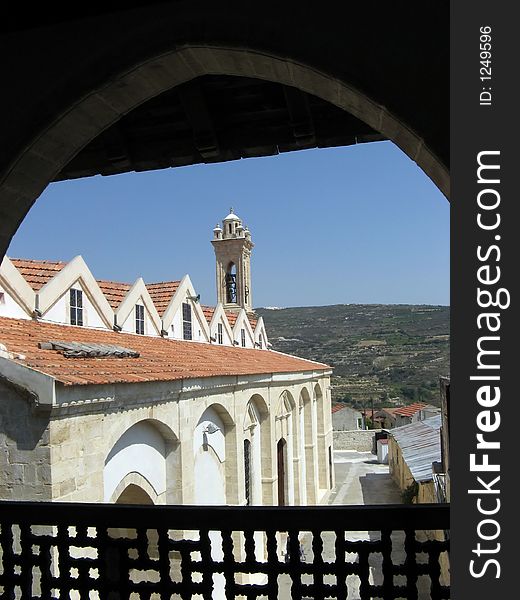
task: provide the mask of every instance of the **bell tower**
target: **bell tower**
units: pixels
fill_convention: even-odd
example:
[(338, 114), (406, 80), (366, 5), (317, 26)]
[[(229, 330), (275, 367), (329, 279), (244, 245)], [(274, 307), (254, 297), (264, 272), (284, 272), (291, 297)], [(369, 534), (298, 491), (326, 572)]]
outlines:
[(251, 277), (250, 260), (252, 248), (254, 247), (249, 230), (243, 226), (240, 219), (231, 208), (229, 214), (223, 219), (221, 228), (218, 223), (213, 231), (214, 235), (212, 242), (216, 258), (216, 270), (217, 302), (221, 302), (226, 309), (239, 311), (242, 307), (248, 312), (253, 312), (251, 290)]

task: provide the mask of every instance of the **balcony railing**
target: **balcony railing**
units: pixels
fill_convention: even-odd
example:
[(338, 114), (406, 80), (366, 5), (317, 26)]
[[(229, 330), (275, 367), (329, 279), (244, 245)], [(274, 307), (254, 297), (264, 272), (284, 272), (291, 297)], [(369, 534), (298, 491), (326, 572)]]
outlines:
[(441, 584), (441, 565), (449, 550), (447, 539), (427, 539), (422, 531), (449, 531), (449, 505), (400, 505), (285, 507), (236, 507), (144, 506), (62, 503), (0, 502), (0, 599), (70, 598), (107, 600), (169, 598), (245, 598), (290, 599), (449, 598), (449, 586)]

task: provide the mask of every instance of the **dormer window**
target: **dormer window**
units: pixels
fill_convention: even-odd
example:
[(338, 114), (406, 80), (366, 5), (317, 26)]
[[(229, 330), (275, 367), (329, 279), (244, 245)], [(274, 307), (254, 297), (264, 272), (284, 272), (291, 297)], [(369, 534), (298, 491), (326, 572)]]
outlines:
[(260, 349), (263, 349), (263, 336), (261, 333), (259, 337)]
[(140, 305), (136, 305), (135, 307), (136, 329), (136, 333), (139, 334), (144, 335), (145, 327), (144, 306)]
[(246, 333), (244, 328), (242, 328), (241, 331), (241, 343), (242, 347), (246, 347)]
[(183, 303), (182, 306), (183, 328), (183, 340), (192, 340), (192, 318), (191, 305), (188, 303)]
[(222, 345), (223, 343), (223, 327), (222, 323), (218, 323), (217, 328), (217, 338), (218, 344)]
[(71, 325), (83, 326), (83, 291), (71, 288), (70, 291), (70, 321)]

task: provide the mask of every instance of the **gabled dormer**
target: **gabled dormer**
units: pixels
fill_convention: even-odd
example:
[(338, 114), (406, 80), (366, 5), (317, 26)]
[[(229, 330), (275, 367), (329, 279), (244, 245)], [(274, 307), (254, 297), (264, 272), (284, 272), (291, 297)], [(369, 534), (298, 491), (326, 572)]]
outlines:
[(35, 305), (35, 292), (13, 263), (8, 257), (4, 257), (0, 266), (0, 316), (22, 319), (28, 319), (32, 318)]
[(171, 338), (189, 341), (210, 342), (210, 333), (209, 326), (199, 302), (201, 295), (197, 295), (189, 276), (185, 275), (181, 281), (174, 295), (170, 301), (162, 317), (162, 327), (164, 334)]
[(73, 260), (66, 264), (37, 291), (35, 306), (37, 317), (46, 321), (58, 323), (104, 329), (112, 329), (114, 321), (114, 312), (88, 267), (81, 256), (76, 256)]
[(115, 311), (115, 320), (114, 324), (116, 329), (131, 333), (135, 333), (143, 335), (151, 335), (160, 336), (162, 327), (161, 319), (156, 307), (142, 278), (138, 278), (128, 291), (126, 295)]
[(255, 342), (254, 333), (246, 312), (243, 308), (238, 314), (233, 327), (233, 345), (238, 347), (247, 348), (255, 348)]
[(264, 322), (263, 317), (256, 319), (249, 318), (251, 325), (254, 330), (255, 347), (263, 350), (268, 349), (269, 345)]
[(227, 316), (221, 303), (219, 303), (215, 308), (211, 307), (203, 307), (203, 310), (207, 318), (211, 312), (211, 315), (209, 325), (211, 340), (213, 344), (229, 346), (233, 346), (233, 332), (228, 320)]

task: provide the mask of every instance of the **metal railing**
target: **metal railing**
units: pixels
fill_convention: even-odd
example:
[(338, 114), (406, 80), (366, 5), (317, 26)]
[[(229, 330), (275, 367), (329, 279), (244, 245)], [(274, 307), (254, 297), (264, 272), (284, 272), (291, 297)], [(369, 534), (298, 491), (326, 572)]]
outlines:
[(449, 531), (449, 505), (390, 505), (291, 507), (239, 507), (143, 506), (67, 503), (0, 502), (0, 599), (74, 598), (103, 600), (173, 598), (243, 598), (290, 599), (449, 598), (449, 586), (441, 584), (441, 556), (449, 551), (449, 541), (428, 538), (422, 532)]

